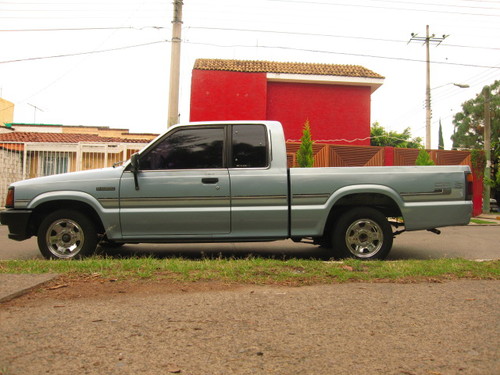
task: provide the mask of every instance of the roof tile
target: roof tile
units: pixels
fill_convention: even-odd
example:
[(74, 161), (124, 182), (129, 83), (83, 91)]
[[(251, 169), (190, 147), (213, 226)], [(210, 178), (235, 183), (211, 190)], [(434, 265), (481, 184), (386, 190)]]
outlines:
[(194, 69), (201, 70), (215, 70), (241, 72), (254, 73), (273, 73), (294, 74), (339, 76), (350, 77), (377, 78), (384, 78), (384, 77), (362, 66), (356, 65), (323, 64), (313, 63), (304, 63), (282, 62), (239, 60), (209, 59), (196, 59)]
[(0, 141), (9, 142), (28, 142), (51, 143), (72, 143), (87, 142), (110, 143), (145, 143), (145, 139), (132, 139), (113, 137), (103, 137), (92, 134), (82, 134), (60, 133), (49, 133), (27, 132), (11, 132), (9, 133), (0, 133)]

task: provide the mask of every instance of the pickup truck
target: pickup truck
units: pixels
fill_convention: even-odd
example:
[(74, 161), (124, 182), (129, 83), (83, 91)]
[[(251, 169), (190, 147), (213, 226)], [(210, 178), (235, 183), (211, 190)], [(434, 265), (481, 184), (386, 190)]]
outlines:
[[(39, 249), (45, 258), (66, 259), (81, 258), (92, 254), (99, 245), (112, 247), (127, 243), (213, 242), (270, 241), (288, 239), (299, 241), (303, 240), (329, 248), (333, 258), (384, 259), (391, 249), (394, 235), (404, 231), (427, 230), (438, 231), (434, 228), (469, 224), (472, 210), (472, 176), (468, 166), (396, 167), (288, 168), (285, 140), (281, 123), (269, 121), (196, 123), (174, 126), (120, 166), (42, 177), (13, 183), (9, 188), (4, 211), (0, 213), (1, 223), (9, 226), (9, 238), (20, 241), (37, 235)], [(405, 225), (403, 230), (392, 229), (396, 225)]]

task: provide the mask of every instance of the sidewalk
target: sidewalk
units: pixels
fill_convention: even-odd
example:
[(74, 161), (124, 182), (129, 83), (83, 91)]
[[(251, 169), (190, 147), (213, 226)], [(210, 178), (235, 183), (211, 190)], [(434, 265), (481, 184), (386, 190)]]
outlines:
[[(491, 213), (487, 214), (483, 213), (478, 216), (474, 217), (471, 219), (471, 223), (468, 225), (500, 225), (500, 212), (496, 212), (498, 213)], [(474, 223), (473, 220), (474, 220), (486, 221), (490, 223)]]
[(58, 276), (57, 274), (0, 274), (0, 303), (13, 299), (26, 293), (52, 280)]

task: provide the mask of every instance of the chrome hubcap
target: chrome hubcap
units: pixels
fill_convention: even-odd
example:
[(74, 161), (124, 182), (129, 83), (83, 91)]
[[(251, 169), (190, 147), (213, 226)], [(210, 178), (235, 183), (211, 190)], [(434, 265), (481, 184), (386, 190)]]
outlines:
[(84, 235), (83, 231), (78, 223), (69, 219), (60, 219), (51, 224), (46, 233), (46, 241), (48, 248), (52, 254), (59, 258), (71, 258), (78, 254), (82, 248), (84, 243)]
[(359, 219), (351, 224), (346, 231), (345, 240), (347, 247), (352, 254), (359, 258), (368, 258), (373, 256), (379, 252), (383, 244), (383, 233), (381, 227), (376, 222), (369, 219)]

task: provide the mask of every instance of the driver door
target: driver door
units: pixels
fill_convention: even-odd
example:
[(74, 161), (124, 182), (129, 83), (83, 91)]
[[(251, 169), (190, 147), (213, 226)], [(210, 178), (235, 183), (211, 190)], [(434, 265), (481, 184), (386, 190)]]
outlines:
[(225, 127), (197, 127), (193, 126), (172, 131), (139, 156), (140, 169), (137, 174), (138, 191), (136, 189), (133, 171), (125, 171), (122, 177), (120, 188), (120, 217), (123, 238), (149, 238), (153, 239), (186, 238), (196, 236), (207, 238), (214, 234), (230, 233), (230, 186), (228, 170), (224, 166), (224, 149)]

